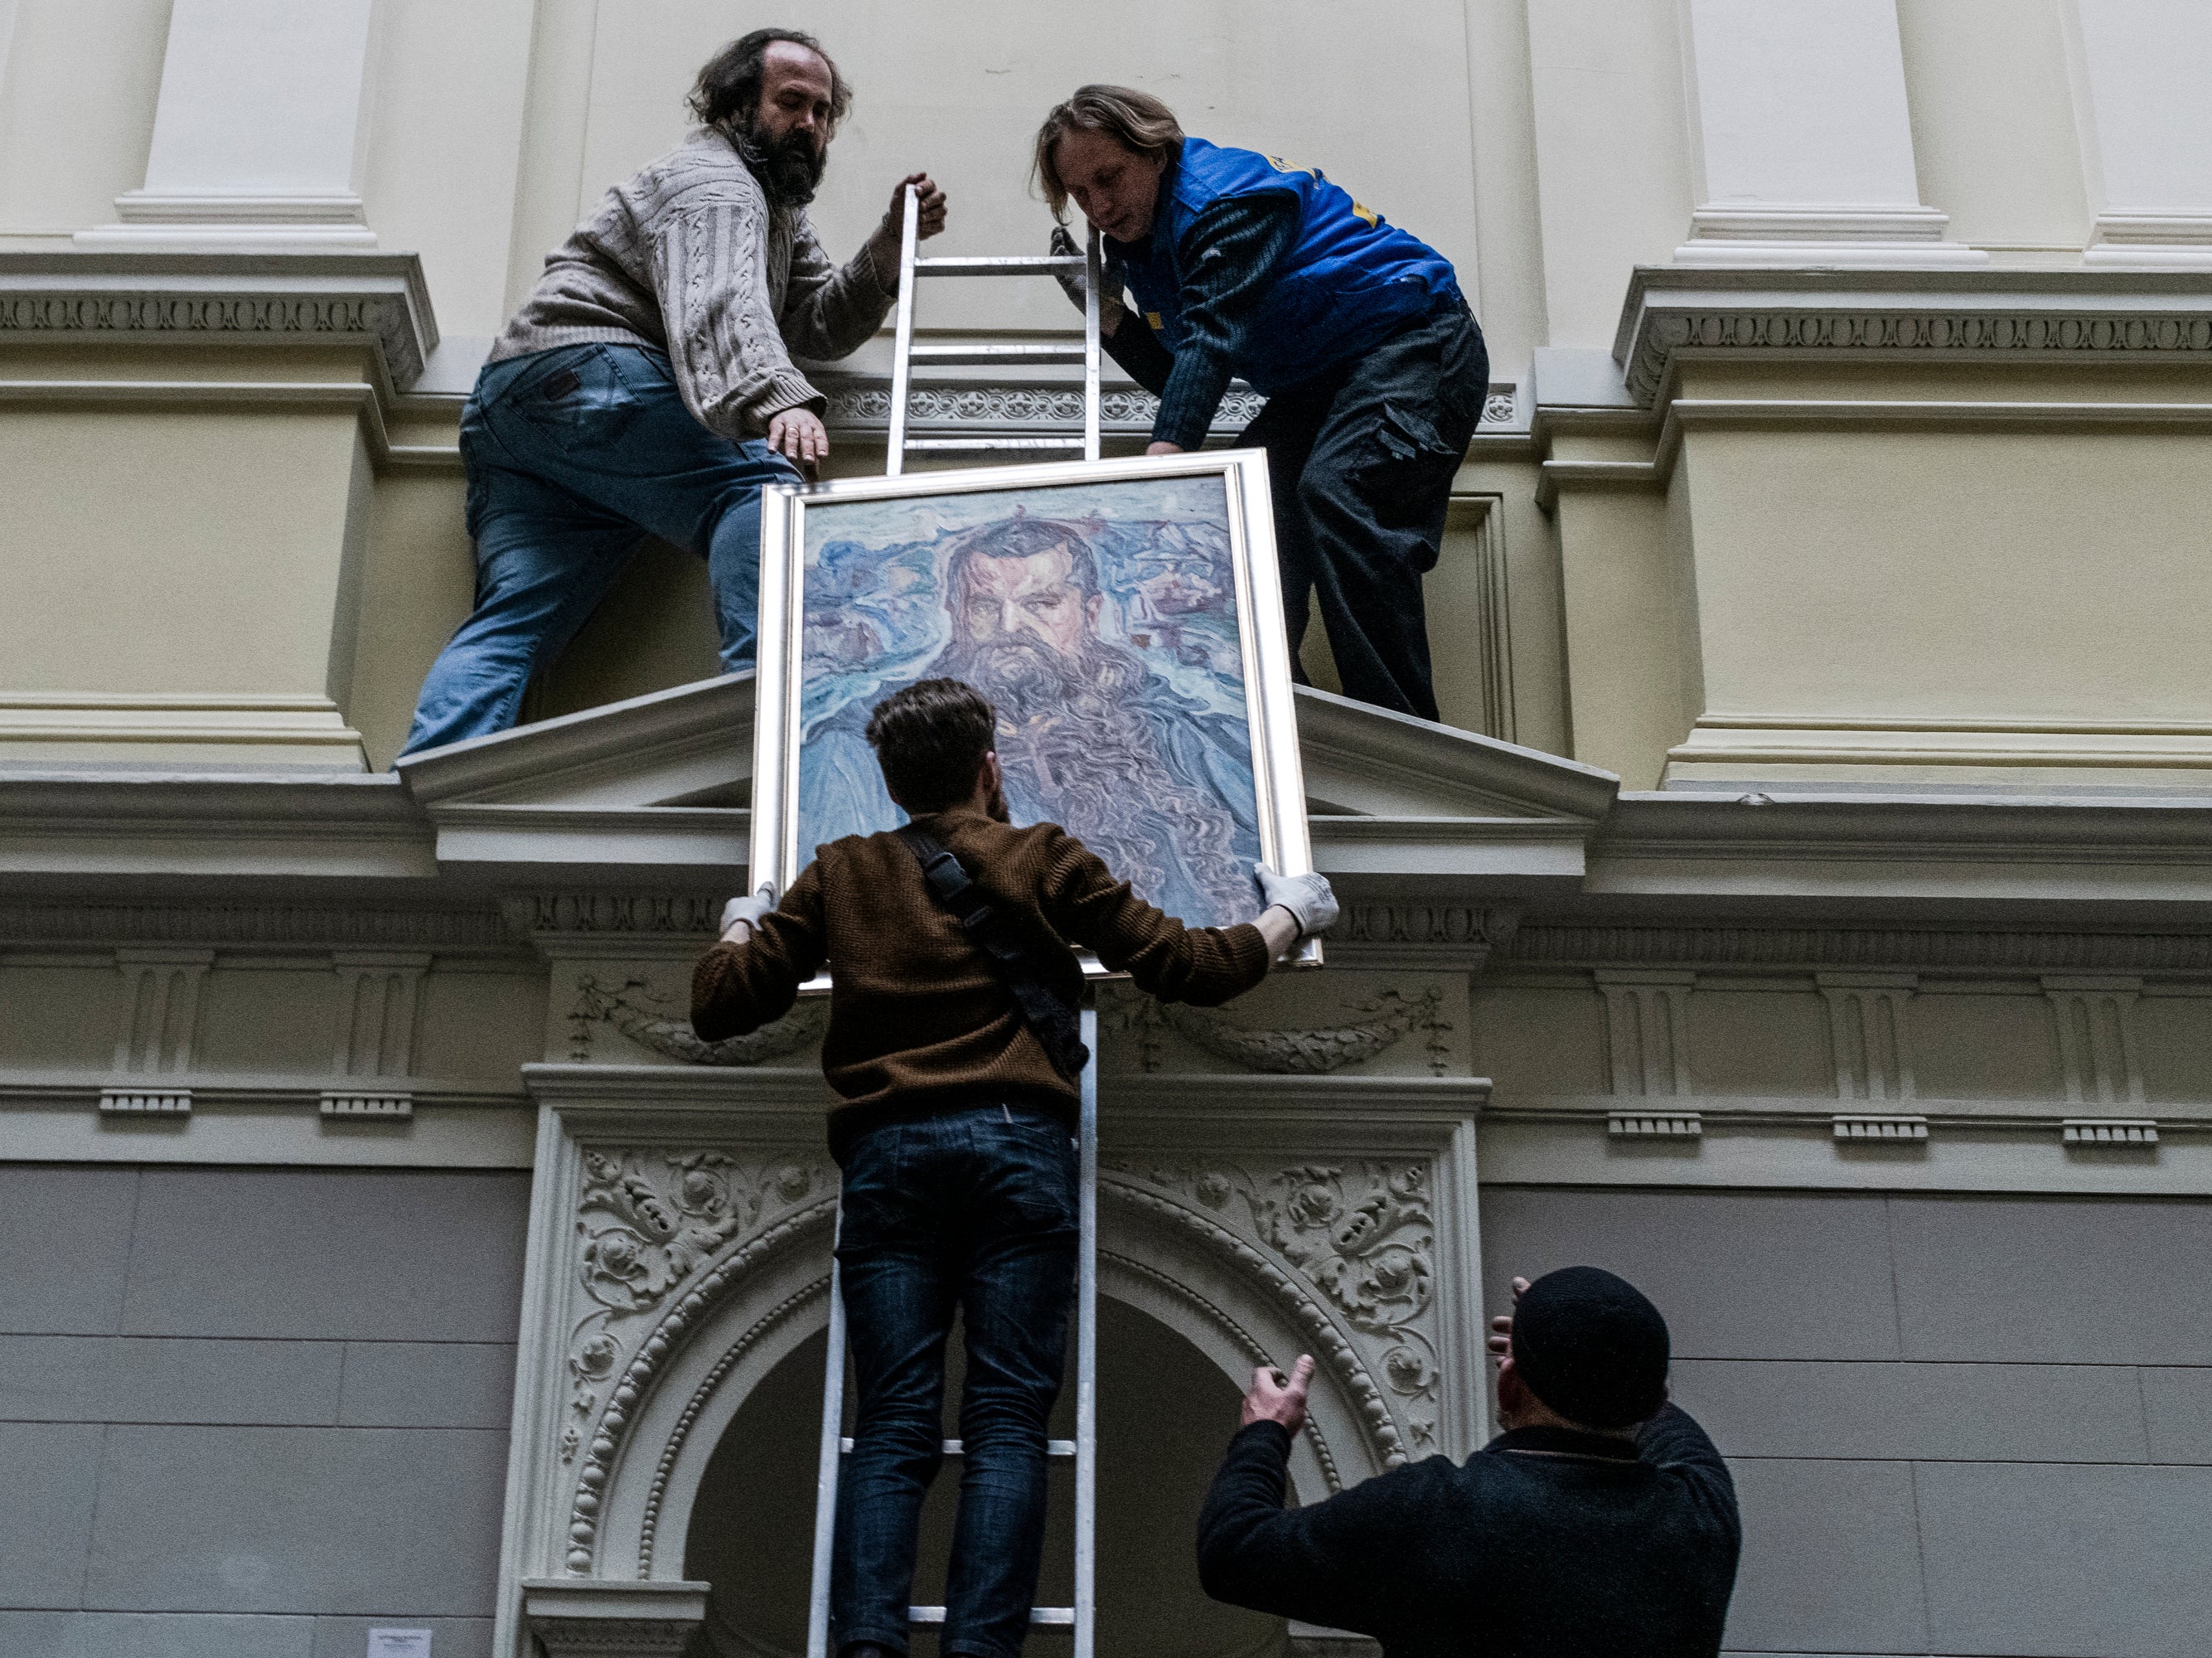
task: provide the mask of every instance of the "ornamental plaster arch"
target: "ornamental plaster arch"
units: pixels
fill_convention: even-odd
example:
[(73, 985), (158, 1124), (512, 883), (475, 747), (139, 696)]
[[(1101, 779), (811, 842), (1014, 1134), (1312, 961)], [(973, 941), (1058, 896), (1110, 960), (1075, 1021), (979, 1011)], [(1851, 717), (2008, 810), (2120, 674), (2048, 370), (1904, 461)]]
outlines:
[[(607, 1454), (586, 1458), (566, 1490), (568, 1573), (579, 1578), (681, 1581), (694, 1503), (713, 1454), (754, 1387), (827, 1322), (831, 1206), (815, 1204), (704, 1267), (639, 1346), (639, 1356), (611, 1396), (627, 1416), (616, 1434), (595, 1431), (594, 1442), (611, 1441)], [(1290, 1473), (1301, 1501), (1312, 1501), (1363, 1479), (1401, 1459), (1401, 1439), (1378, 1382), (1352, 1338), (1308, 1286), (1215, 1221), (1111, 1175), (1101, 1180), (1100, 1291), (1164, 1325), (1242, 1388), (1255, 1365), (1311, 1351), (1318, 1361), (1308, 1431), (1296, 1444)]]

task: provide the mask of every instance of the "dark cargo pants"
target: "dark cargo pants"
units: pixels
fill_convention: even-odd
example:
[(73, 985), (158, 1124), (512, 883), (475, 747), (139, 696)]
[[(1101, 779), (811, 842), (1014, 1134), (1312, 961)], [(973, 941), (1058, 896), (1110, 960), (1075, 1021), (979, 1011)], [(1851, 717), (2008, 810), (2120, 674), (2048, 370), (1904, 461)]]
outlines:
[(1455, 296), (1347, 364), (1274, 395), (1238, 442), (1268, 453), (1279, 564), (1294, 668), (1315, 594), (1345, 693), (1363, 702), (1433, 721), (1437, 716), (1421, 576), (1437, 562), (1450, 485), (1480, 419), (1488, 389), (1488, 361), (1482, 335), (1463, 300)]

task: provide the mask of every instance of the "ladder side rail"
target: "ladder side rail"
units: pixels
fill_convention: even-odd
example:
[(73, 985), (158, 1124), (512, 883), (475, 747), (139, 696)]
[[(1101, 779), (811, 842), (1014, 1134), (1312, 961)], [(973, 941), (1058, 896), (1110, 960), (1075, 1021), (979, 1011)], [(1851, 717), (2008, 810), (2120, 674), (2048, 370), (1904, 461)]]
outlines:
[[(835, 1522), (842, 1455), (846, 1336), (840, 1269), (835, 1259), (834, 1232), (820, 1448), (818, 1452), (817, 1496), (807, 1639), (807, 1658), (828, 1658), (829, 1623)], [(837, 1229), (842, 1230), (842, 1201)]]
[[(1080, 1015), (1080, 1037), (1090, 1053), (1081, 1080), (1079, 1134), (1079, 1218), (1077, 1322), (1078, 1375), (1075, 1472), (1073, 1658), (1095, 1658), (1096, 1564), (1097, 1223), (1097, 1142), (1098, 1032), (1095, 997), (1088, 997)], [(1092, 308), (1097, 303), (1095, 279), (1091, 290)], [(1092, 242), (1095, 271), (1097, 241)], [(1092, 340), (1096, 341), (1094, 308)]]
[(1084, 382), (1085, 460), (1094, 462), (1101, 458), (1101, 406), (1100, 371), (1103, 262), (1100, 234), (1094, 226), (1089, 232), (1085, 257), (1086, 280), (1085, 314)]
[[(913, 341), (916, 251), (918, 238), (918, 192), (911, 184), (904, 188), (898, 296), (896, 302), (893, 363), (885, 477), (902, 475)], [(810, 1651), (810, 1658), (823, 1658), (823, 1655)]]

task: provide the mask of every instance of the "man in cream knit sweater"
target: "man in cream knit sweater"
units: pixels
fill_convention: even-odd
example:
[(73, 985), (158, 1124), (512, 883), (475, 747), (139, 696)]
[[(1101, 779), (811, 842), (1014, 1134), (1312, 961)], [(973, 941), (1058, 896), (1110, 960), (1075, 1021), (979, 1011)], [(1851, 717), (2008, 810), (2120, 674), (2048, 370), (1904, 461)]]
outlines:
[(925, 174), (901, 180), (883, 222), (846, 266), (832, 266), (805, 217), (851, 92), (817, 41), (797, 31), (766, 27), (730, 44), (702, 69), (689, 101), (702, 126), (684, 143), (609, 192), (597, 212), (551, 254), (534, 290), (495, 343), (463, 415), (460, 443), (467, 474), (467, 523), (477, 552), (477, 605), (427, 675), (404, 753), (511, 728), (533, 669), (574, 637), (641, 539), (656, 534), (706, 558), (716, 605), (725, 672), (750, 667), (756, 650), (760, 492), (811, 471), (829, 448), (822, 398), (790, 357), (842, 358), (873, 334), (896, 298), (902, 191), (919, 188), (921, 236), (943, 229), (945, 198)]

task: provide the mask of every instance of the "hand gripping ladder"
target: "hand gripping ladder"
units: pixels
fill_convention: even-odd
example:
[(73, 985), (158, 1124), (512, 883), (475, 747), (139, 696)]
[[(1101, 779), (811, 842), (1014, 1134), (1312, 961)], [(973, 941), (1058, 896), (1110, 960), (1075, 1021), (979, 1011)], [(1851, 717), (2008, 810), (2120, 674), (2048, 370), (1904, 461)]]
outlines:
[[(908, 452), (960, 452), (1080, 450), (1086, 461), (1100, 458), (1100, 305), (1102, 257), (1098, 234), (1091, 230), (1085, 255), (917, 258), (918, 197), (911, 186), (904, 192), (902, 234), (885, 475), (899, 476)], [(1076, 437), (916, 438), (908, 436), (908, 408), (913, 366), (916, 362), (933, 366), (1034, 366), (1081, 363), (1084, 368), (1084, 436)], [(915, 345), (913, 336), (916, 282), (918, 277), (1050, 276), (1079, 269), (1087, 272), (1084, 343), (1079, 346), (1060, 344)]]
[[(1080, 1014), (1080, 1038), (1091, 1054), (1081, 1077), (1079, 1137), (1079, 1240), (1076, 1314), (1076, 1438), (1047, 1442), (1051, 1458), (1073, 1458), (1075, 1471), (1073, 1606), (1032, 1608), (1030, 1625), (1073, 1627), (1074, 1658), (1095, 1658), (1095, 1570), (1097, 1358), (1097, 1034), (1096, 1007), (1085, 1004)], [(846, 1326), (839, 1271), (833, 1255), (807, 1639), (807, 1658), (833, 1658), (829, 1650), (829, 1613), (836, 1506), (842, 1457), (854, 1444), (842, 1435), (846, 1356)], [(942, 1605), (909, 1607), (911, 1625), (942, 1625), (947, 1612)], [(948, 1459), (963, 1454), (962, 1441), (948, 1438), (941, 1447)], [(909, 194), (907, 249), (911, 270), (914, 216)], [(1096, 341), (1094, 301), (1091, 343)], [(1091, 404), (1094, 441), (1096, 403)]]

